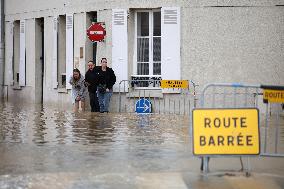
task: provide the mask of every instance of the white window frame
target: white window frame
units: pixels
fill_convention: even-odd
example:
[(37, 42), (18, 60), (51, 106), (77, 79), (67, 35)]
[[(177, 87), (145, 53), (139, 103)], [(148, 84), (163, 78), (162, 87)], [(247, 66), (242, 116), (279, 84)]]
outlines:
[[(141, 77), (157, 78), (160, 77), (161, 79), (161, 74), (159, 75), (154, 75), (153, 72), (154, 63), (153, 56), (153, 38), (156, 37), (162, 37), (161, 35), (159, 36), (154, 36), (153, 34), (153, 30), (154, 24), (153, 22), (154, 12), (161, 12), (161, 9), (142, 9), (140, 10), (136, 10), (134, 16), (135, 14), (135, 22), (134, 27), (135, 25), (134, 33), (135, 31), (134, 40), (134, 46), (133, 73), (131, 76), (132, 77), (136, 77), (134, 78)], [(137, 15), (140, 12), (148, 12), (149, 14), (149, 75), (138, 75), (137, 72), (137, 36), (137, 25), (138, 23), (137, 18), (138, 20)], [(137, 87), (135, 88), (142, 89), (148, 89), (150, 88), (157, 89), (157, 87), (154, 87), (150, 85), (151, 86), (145, 87)], [(162, 65), (162, 60), (161, 63)]]

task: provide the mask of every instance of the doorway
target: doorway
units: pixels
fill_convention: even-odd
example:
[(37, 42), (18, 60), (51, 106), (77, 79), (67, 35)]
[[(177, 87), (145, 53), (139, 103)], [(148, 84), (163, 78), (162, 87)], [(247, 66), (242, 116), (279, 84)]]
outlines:
[[(89, 62), (87, 61), (92, 60), (97, 66), (97, 42), (92, 42), (88, 39), (86, 43), (86, 61)], [(96, 23), (97, 21), (97, 12), (93, 11), (91, 12), (87, 12), (86, 17), (86, 22), (87, 30), (91, 25), (92, 23)], [(86, 70), (88, 69), (86, 63)]]
[(43, 84), (44, 78), (44, 18), (37, 18), (35, 21), (35, 103), (43, 103), (43, 99), (44, 93), (43, 87), (44, 83)]

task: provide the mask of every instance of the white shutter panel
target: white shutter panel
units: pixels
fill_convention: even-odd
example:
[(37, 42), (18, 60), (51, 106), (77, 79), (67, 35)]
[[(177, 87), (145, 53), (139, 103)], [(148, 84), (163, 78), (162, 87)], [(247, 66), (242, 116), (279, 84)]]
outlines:
[(53, 42), (52, 65), (52, 82), (53, 88), (57, 88), (58, 87), (57, 68), (58, 67), (57, 64), (58, 64), (57, 59), (57, 47), (58, 37), (57, 39), (58, 33), (58, 19), (59, 18), (55, 17), (53, 19)]
[(20, 23), (20, 56), (19, 73), (19, 86), (25, 86), (26, 84), (26, 68), (25, 51), (25, 20), (21, 20)]
[[(128, 46), (127, 25), (127, 10), (123, 9), (113, 9), (112, 12), (112, 67), (116, 75), (116, 83), (113, 88), (114, 91), (117, 92), (119, 91), (119, 82), (123, 80), (127, 80), (128, 78)], [(124, 86), (122, 82), (121, 91), (123, 91), (124, 89), (123, 88)], [(126, 82), (125, 89), (125, 90), (129, 89)]]
[(8, 23), (8, 32), (6, 34), (7, 39), (6, 44), (6, 49), (5, 49), (7, 52), (7, 57), (8, 77), (9, 83), (10, 85), (14, 85), (13, 72), (13, 61), (14, 45), (14, 39), (13, 41), (14, 36), (13, 36), (14, 34), (13, 29), (14, 31), (14, 26), (13, 21)]
[(72, 88), (68, 81), (69, 81), (69, 79), (73, 73), (73, 42), (74, 38), (73, 33), (73, 14), (66, 14), (66, 89), (70, 89)]
[[(180, 8), (178, 7), (164, 7), (162, 8), (161, 17), (161, 61), (162, 61), (161, 65), (161, 69), (162, 79), (165, 80), (180, 80), (181, 78), (180, 55)], [(174, 90), (163, 90), (163, 92), (169, 92)]]

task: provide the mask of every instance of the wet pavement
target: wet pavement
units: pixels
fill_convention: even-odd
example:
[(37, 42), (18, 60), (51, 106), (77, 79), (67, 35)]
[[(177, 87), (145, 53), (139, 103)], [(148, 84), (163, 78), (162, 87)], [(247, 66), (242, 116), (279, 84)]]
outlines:
[[(0, 103), (0, 188), (198, 188), (202, 189), (207, 188), (248, 188), (252, 189), (267, 188), (271, 189), (278, 188), (284, 188), (284, 158), (250, 157), (251, 172), (250, 176), (246, 176), (245, 172), (239, 171), (241, 167), (239, 158), (215, 158), (210, 160), (210, 171), (207, 175), (200, 172), (200, 159), (192, 155), (189, 131), (189, 117), (181, 115), (147, 115), (141, 116), (134, 114), (123, 114), (113, 113), (105, 114), (86, 112), (74, 113), (70, 110), (56, 107), (45, 107), (38, 105)], [(284, 130), (282, 127), (279, 132), (282, 143), (284, 138)]]

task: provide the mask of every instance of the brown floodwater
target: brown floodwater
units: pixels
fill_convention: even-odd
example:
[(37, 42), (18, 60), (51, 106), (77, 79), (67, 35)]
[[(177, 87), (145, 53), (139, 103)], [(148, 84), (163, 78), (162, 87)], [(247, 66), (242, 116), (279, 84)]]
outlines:
[[(239, 171), (241, 167), (239, 158), (213, 158), (210, 162), (210, 172), (206, 174), (200, 172), (200, 159), (192, 155), (190, 131), (189, 126), (189, 116), (185, 115), (161, 114), (139, 115), (132, 113), (110, 113), (106, 114), (86, 112), (75, 113), (68, 109), (28, 104), (17, 104), (2, 102), (0, 106), (0, 188), (202, 188), (284, 188), (284, 158), (254, 157), (250, 159), (251, 167), (251, 176), (247, 177), (245, 173)], [(279, 127), (279, 145), (282, 145), (284, 137), (284, 128)]]

